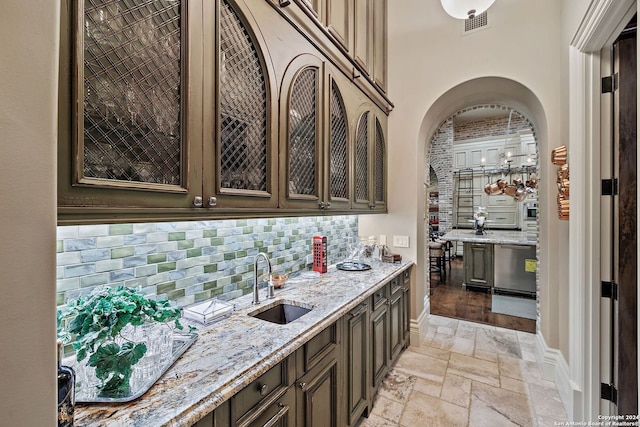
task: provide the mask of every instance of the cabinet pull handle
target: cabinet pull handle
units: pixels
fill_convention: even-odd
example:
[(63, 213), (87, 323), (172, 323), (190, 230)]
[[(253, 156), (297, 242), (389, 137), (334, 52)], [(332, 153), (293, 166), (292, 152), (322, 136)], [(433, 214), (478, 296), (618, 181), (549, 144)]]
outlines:
[(325, 209), (327, 206), (328, 205), (324, 202), (319, 202), (319, 205), (320, 209)]
[(281, 7), (285, 7), (289, 5), (290, 4), (290, 0), (279, 0), (279, 6)]
[(261, 396), (265, 396), (267, 395), (269, 390), (269, 386), (267, 384), (263, 384), (258, 386), (258, 389)]
[(200, 196), (196, 196), (193, 201), (193, 205), (196, 207), (202, 207), (203, 205), (203, 198)]
[(215, 197), (209, 197), (208, 201), (208, 205), (209, 207), (213, 207), (217, 205), (217, 198)]
[(353, 312), (350, 313), (351, 317), (352, 318), (360, 316), (361, 314), (365, 312), (367, 308), (366, 304), (362, 304), (360, 308), (357, 311)]
[(278, 403), (278, 405), (281, 409), (270, 419), (262, 426), (265, 427), (273, 427), (277, 425), (280, 420), (284, 418), (287, 414), (289, 410), (289, 407), (282, 404), (283, 403)]
[(302, 391), (306, 391), (308, 386), (306, 382), (301, 382), (297, 385), (299, 385), (299, 387)]

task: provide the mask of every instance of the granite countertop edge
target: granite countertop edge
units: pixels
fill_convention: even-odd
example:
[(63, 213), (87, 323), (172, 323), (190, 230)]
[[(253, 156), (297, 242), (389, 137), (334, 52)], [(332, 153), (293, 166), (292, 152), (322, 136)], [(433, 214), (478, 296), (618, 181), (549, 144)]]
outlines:
[(525, 231), (511, 230), (489, 230), (482, 234), (478, 235), (471, 229), (455, 229), (446, 233), (441, 237), (443, 240), (467, 242), (472, 243), (510, 244), (525, 245), (536, 246), (537, 235)]
[[(79, 404), (76, 410), (75, 426), (171, 426), (190, 426), (200, 420), (264, 373), (293, 353), (309, 340), (363, 302), (392, 278), (413, 265), (412, 260), (394, 264), (374, 262), (371, 270), (364, 272), (347, 272), (336, 270), (334, 265), (326, 274), (312, 279), (293, 278), (282, 290), (276, 290), (276, 299), (264, 300), (264, 289), (259, 293), (263, 303), (259, 306), (251, 305), (251, 294), (232, 301), (236, 311), (228, 318), (208, 326), (192, 324), (198, 328), (199, 336), (195, 343), (187, 350), (143, 396), (131, 402), (112, 404)], [(296, 321), (286, 325), (278, 325), (248, 316), (250, 312), (280, 299), (303, 302), (314, 306), (313, 310)], [(222, 361), (216, 357), (216, 349), (220, 350)], [(220, 346), (227, 339), (231, 346)]]

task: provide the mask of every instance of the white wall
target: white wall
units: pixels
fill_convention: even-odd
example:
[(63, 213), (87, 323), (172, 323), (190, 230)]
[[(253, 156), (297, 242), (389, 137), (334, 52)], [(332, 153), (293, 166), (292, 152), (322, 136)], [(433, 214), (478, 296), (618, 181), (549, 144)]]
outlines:
[(0, 180), (2, 184), (0, 208), (0, 234), (2, 241), (0, 256), (2, 295), (0, 299), (0, 370), (2, 377), (0, 388), (0, 424), (10, 426), (55, 426), (56, 401), (55, 298), (56, 149), (57, 109), (57, 67), (59, 2), (46, 0), (30, 1), (4, 0), (0, 17), (0, 116)]
[[(568, 334), (561, 324), (562, 307), (567, 307), (567, 266), (564, 262), (568, 230), (567, 224), (557, 220), (554, 194), (555, 172), (545, 160), (549, 158), (551, 148), (562, 144), (567, 133), (563, 109), (569, 104), (563, 97), (563, 80), (561, 34), (561, 3), (556, 0), (541, 0), (534, 2), (522, 0), (496, 1), (489, 11), (489, 28), (462, 36), (462, 23), (446, 15), (438, 1), (404, 0), (401, 7), (389, 6), (389, 97), (396, 105), (389, 118), (389, 214), (385, 216), (363, 216), (360, 220), (361, 234), (410, 235), (410, 249), (391, 248), (418, 263), (417, 276), (419, 284), (414, 294), (412, 318), (420, 318), (425, 306), (426, 286), (422, 232), (424, 211), (423, 194), (425, 145), (440, 124), (432, 121), (443, 120), (464, 106), (464, 100), (494, 99), (495, 95), (488, 91), (492, 84), (477, 87), (479, 93), (473, 94), (473, 84), (454, 98), (441, 95), (466, 82), (487, 77), (514, 81), (514, 90), (531, 93), (527, 96), (540, 102), (541, 111), (534, 111), (528, 105), (529, 113), (538, 116), (540, 152), (542, 172), (540, 201), (542, 222), (540, 237), (541, 249), (541, 331), (550, 347), (565, 349), (562, 338)], [(514, 103), (521, 103), (524, 98), (516, 99)], [(519, 111), (527, 110), (526, 104)]]

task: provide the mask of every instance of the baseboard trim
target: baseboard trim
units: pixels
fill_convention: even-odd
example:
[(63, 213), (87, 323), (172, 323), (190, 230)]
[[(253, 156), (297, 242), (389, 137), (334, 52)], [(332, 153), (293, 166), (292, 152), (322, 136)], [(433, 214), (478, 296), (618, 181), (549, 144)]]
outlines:
[(542, 334), (539, 331), (536, 335), (536, 359), (542, 373), (543, 378), (555, 383), (561, 399), (570, 420), (572, 420), (575, 413), (574, 404), (579, 394), (579, 390), (574, 385), (570, 378), (569, 367), (563, 355), (559, 350), (548, 347)]
[(428, 305), (420, 314), (417, 319), (410, 319), (410, 328), (409, 345), (418, 346), (423, 342), (426, 337), (428, 329)]

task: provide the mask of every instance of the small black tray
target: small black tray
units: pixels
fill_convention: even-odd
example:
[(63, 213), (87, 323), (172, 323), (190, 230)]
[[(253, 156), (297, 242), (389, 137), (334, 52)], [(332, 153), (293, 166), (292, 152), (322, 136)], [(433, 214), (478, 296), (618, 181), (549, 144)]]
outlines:
[(336, 266), (337, 269), (347, 271), (363, 271), (370, 270), (371, 266), (367, 264), (359, 262), (352, 262), (348, 261), (346, 262), (338, 263)]

